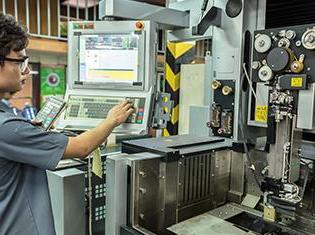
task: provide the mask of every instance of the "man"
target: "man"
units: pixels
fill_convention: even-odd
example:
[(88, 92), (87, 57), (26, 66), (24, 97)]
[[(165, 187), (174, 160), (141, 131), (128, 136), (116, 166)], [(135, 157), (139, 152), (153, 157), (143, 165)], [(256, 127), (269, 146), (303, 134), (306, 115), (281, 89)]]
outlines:
[[(132, 104), (126, 101), (116, 106), (108, 112), (107, 118), (100, 123), (97, 127), (82, 134), (76, 137), (67, 137), (59, 133), (51, 132), (46, 132), (35, 126), (30, 122), (23, 118), (15, 115), (8, 111), (0, 101), (0, 234), (31, 234), (50, 235), (55, 234), (45, 169), (54, 169), (60, 160), (75, 157), (84, 158), (105, 141), (113, 129), (125, 121), (129, 115), (133, 112)], [(23, 28), (18, 24), (12, 16), (0, 13), (0, 98), (2, 98), (6, 92), (14, 93), (22, 89), (21, 78), (28, 70), (27, 58), (25, 54), (25, 49), (28, 43), (27, 34)]]
[[(7, 93), (2, 93), (0, 101), (1, 102), (8, 108), (16, 115), (22, 114), (21, 113), (22, 111), (15, 107), (11, 107), (11, 105), (10, 101), (13, 97), (15, 93), (9, 92), (5, 92)], [(24, 71), (22, 77), (21, 75), (21, 80), (22, 88), (23, 88), (27, 80), (31, 78), (33, 76), (30, 74), (30, 70), (26, 70), (28, 71)]]

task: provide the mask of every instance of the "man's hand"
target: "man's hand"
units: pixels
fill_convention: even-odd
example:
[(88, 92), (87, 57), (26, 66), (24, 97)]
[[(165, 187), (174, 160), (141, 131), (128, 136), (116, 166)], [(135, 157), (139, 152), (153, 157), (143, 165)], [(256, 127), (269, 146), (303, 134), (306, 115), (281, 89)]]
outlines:
[(125, 122), (129, 115), (131, 115), (134, 111), (133, 104), (129, 101), (125, 101), (115, 106), (108, 112), (106, 120), (107, 120), (113, 123), (115, 126), (116, 127)]
[(36, 126), (42, 127), (42, 121), (39, 121), (35, 119), (31, 120), (31, 123)]

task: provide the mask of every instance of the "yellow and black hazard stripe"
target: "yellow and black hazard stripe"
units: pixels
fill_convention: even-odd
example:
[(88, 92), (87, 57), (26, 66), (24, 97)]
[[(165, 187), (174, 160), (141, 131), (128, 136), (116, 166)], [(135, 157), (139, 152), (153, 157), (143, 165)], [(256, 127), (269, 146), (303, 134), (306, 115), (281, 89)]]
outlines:
[(171, 120), (167, 124), (167, 128), (162, 131), (164, 136), (174, 135), (178, 134), (179, 106), (180, 78), (180, 68), (181, 64), (190, 63), (194, 59), (195, 53), (195, 49), (194, 44), (190, 43), (185, 43), (181, 42), (177, 43), (169, 42), (167, 45), (166, 53), (165, 74), (165, 92), (172, 94), (170, 99), (174, 101), (174, 107), (171, 113)]

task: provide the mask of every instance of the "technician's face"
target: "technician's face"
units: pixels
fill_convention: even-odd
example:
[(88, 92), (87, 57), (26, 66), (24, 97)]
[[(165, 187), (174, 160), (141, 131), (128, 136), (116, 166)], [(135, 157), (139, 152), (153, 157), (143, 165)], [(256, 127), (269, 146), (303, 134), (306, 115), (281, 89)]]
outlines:
[(21, 62), (25, 60), (25, 50), (20, 51), (16, 52), (12, 50), (6, 57), (7, 58), (11, 59), (15, 59), (18, 61), (14, 61), (4, 60), (4, 65), (1, 67), (0, 65), (0, 92), (7, 92), (14, 93), (21, 90), (22, 88), (23, 75), (29, 74), (30, 70), (28, 66), (25, 66), (25, 63)]

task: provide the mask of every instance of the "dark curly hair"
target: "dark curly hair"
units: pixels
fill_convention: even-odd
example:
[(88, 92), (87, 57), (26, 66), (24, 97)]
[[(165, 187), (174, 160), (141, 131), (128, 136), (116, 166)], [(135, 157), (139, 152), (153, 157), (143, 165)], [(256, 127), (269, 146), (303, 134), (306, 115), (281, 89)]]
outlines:
[(20, 51), (24, 49), (28, 46), (28, 36), (26, 28), (25, 28), (17, 22), (13, 16), (8, 14), (4, 14), (0, 12), (0, 65), (3, 65), (3, 60), (1, 60), (1, 58), (3, 58), (9, 54), (11, 50), (15, 51), (16, 52)]

